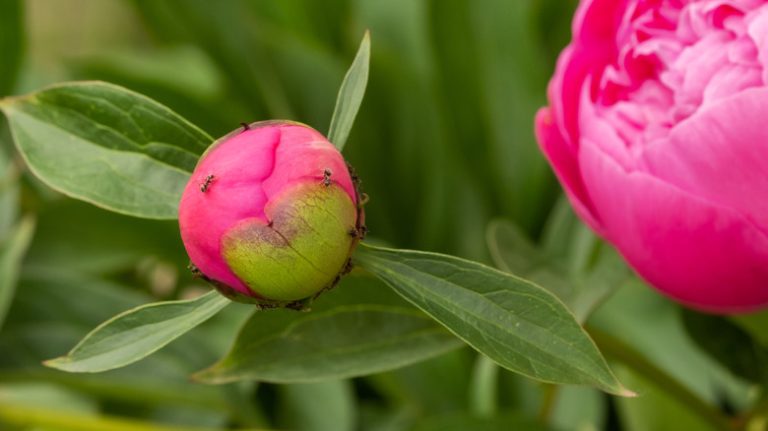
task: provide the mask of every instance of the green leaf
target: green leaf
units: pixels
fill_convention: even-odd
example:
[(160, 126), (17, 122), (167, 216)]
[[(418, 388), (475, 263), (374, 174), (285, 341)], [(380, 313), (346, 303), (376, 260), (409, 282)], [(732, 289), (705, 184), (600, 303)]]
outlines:
[(682, 309), (682, 321), (688, 333), (698, 346), (734, 374), (749, 381), (764, 385), (768, 385), (768, 351), (746, 331), (736, 324), (724, 317), (700, 313), (686, 309)]
[(165, 107), (143, 96), (120, 87), (100, 82), (82, 82), (58, 85), (27, 96), (5, 100), (0, 105), (7, 118), (14, 141), (33, 173), (53, 188), (73, 197), (119, 213), (140, 217), (160, 219), (176, 219), (179, 199), (199, 156), (213, 140), (209, 136)]
[(344, 147), (349, 134), (351, 130), (364, 96), (368, 80), (370, 56), (370, 33), (366, 31), (354, 60), (350, 68), (347, 72), (338, 93), (336, 104), (328, 134), (328, 139), (341, 151)]
[(0, 244), (0, 327), (1, 327), (11, 303), (19, 273), (21, 262), (27, 248), (32, 238), (34, 227), (34, 222), (32, 218), (23, 218), (11, 232), (9, 237)]
[(324, 382), (282, 385), (278, 387), (281, 397), (281, 419), (280, 428), (296, 431), (351, 431), (355, 430), (356, 408), (354, 389), (348, 380), (332, 380)]
[(460, 346), (461, 342), (430, 319), (415, 310), (403, 307), (367, 304), (337, 306), (325, 311), (300, 314), (290, 310), (272, 310), (255, 313), (240, 331), (234, 346), (226, 357), (210, 368), (195, 375), (197, 379), (210, 383), (222, 383), (245, 379), (281, 383), (308, 382), (360, 376), (402, 367), (448, 351)]
[(122, 313), (103, 323), (92, 331), (65, 356), (44, 362), (47, 366), (69, 372), (101, 372), (125, 366), (146, 357), (210, 318), (227, 305), (229, 300), (212, 290), (207, 294), (191, 300), (170, 301), (147, 304)]
[(461, 412), (446, 415), (442, 415), (425, 419), (418, 423), (413, 429), (413, 431), (463, 431), (472, 430), (495, 431), (521, 430), (530, 431), (550, 431), (553, 429), (535, 420), (524, 416), (516, 412), (512, 413), (506, 412), (494, 417), (488, 418), (475, 416), (468, 413)]
[(0, 52), (2, 52), (2, 64), (0, 64), (0, 96), (8, 94), (14, 89), (17, 79), (23, 56), (24, 44), (24, 30), (23, 26), (24, 14), (24, 6), (22, 0), (4, 0), (0, 2)]
[(584, 323), (593, 311), (629, 279), (629, 272), (618, 254), (603, 243), (583, 225), (576, 225), (562, 243), (571, 244), (571, 253), (565, 257), (565, 261), (548, 253), (544, 247), (538, 247), (529, 241), (516, 225), (506, 220), (495, 220), (489, 224), (486, 235), (490, 253), (496, 266), (508, 272), (525, 277), (550, 291), (560, 298), (575, 315), (579, 323)]
[(593, 342), (564, 305), (554, 296), (545, 290), (527, 281), (480, 264), (450, 256), (424, 252), (387, 249), (362, 245), (355, 256), (355, 262), (390, 285), (395, 291), (431, 316), (473, 347), (505, 368), (544, 382), (564, 384), (588, 384), (618, 395), (629, 396), (634, 395), (618, 382)]

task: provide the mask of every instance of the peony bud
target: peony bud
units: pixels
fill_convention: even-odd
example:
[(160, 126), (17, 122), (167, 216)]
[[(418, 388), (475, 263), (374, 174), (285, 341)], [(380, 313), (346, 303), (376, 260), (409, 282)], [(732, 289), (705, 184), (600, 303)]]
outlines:
[(322, 134), (307, 126), (289, 121), (270, 121), (252, 124), (230, 134), (215, 142), (200, 159), (184, 192), (180, 203), (179, 222), (182, 239), (192, 263), (201, 276), (210, 281), (223, 293), (237, 300), (267, 304), (285, 304), (309, 298), (334, 285), (348, 268), (349, 258), (362, 233), (362, 213), (358, 206), (358, 193), (342, 155)]
[(768, 126), (768, 2), (756, 0), (645, 1), (581, 0), (574, 22), (572, 43), (562, 52), (549, 88), (550, 107), (542, 109), (535, 120), (538, 140), (578, 214), (598, 233), (614, 244), (639, 274), (660, 291), (681, 302), (700, 309), (719, 312), (745, 312), (768, 306)]

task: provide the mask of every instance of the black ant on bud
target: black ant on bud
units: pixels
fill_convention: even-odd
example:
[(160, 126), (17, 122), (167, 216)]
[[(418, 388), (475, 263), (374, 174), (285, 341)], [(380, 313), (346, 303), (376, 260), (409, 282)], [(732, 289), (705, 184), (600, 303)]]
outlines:
[(209, 174), (211, 175), (206, 176), (204, 181), (200, 186), (200, 191), (204, 193), (207, 191), (213, 181), (214, 181), (215, 177), (213, 174)]
[(331, 184), (331, 178), (332, 172), (329, 168), (325, 168), (323, 172), (323, 180), (322, 182), (324, 186), (329, 187)]

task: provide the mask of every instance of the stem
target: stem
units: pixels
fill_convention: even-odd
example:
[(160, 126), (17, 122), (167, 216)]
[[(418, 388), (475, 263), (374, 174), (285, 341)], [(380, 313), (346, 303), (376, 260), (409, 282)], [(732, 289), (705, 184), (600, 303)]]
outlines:
[[(107, 416), (88, 416), (16, 405), (0, 405), (0, 424), (7, 424), (26, 427), (35, 426), (50, 428), (65, 431), (220, 431), (212, 428), (181, 427), (158, 425), (153, 423)], [(255, 428), (250, 431), (257, 431)]]
[(470, 412), (479, 417), (493, 417), (496, 413), (497, 409), (498, 387), (498, 376), (499, 366), (483, 354), (479, 354), (475, 363), (472, 378), (470, 383), (469, 406)]
[(537, 416), (539, 420), (542, 424), (549, 424), (549, 419), (556, 402), (559, 388), (559, 386), (551, 384), (546, 384), (543, 389), (544, 391), (540, 408)]
[(615, 337), (593, 327), (588, 327), (587, 330), (601, 351), (622, 363), (650, 381), (669, 394), (675, 399), (716, 429), (723, 431), (731, 431), (735, 429), (734, 425), (729, 417), (694, 393), (668, 373), (657, 366), (641, 353)]

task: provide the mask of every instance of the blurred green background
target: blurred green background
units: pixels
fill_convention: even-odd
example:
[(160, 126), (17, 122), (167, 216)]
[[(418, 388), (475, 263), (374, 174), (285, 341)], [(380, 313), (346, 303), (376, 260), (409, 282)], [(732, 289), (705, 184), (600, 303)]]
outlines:
[[(339, 85), (366, 28), (372, 31), (372, 56), (369, 89), (344, 154), (357, 170), (371, 199), (365, 211), (372, 236), (399, 247), (446, 252), (527, 273), (547, 287), (580, 283), (607, 283), (606, 292), (620, 288), (588, 321), (644, 356), (653, 372), (615, 362), (615, 369), (624, 382), (642, 395), (636, 399), (616, 399), (589, 388), (552, 388), (500, 370), (467, 348), (398, 371), (352, 380), (299, 385), (237, 384), (209, 387), (188, 382), (187, 374), (210, 364), (224, 353), (250, 308), (236, 305), (152, 357), (125, 369), (96, 375), (72, 375), (43, 368), (39, 362), (66, 352), (91, 328), (120, 311), (151, 300), (191, 296), (203, 288), (184, 270), (187, 261), (174, 223), (131, 219), (65, 198), (26, 174), (2, 125), (0, 239), (9, 240), (11, 227), (22, 213), (36, 216), (34, 239), (25, 258), (14, 299), (0, 332), (0, 430), (55, 430), (281, 429), (331, 431), (362, 430), (716, 430), (679, 391), (724, 414), (745, 411), (763, 395), (758, 385), (734, 371), (755, 365), (751, 356), (738, 366), (722, 366), (687, 333), (679, 308), (630, 277), (610, 278), (597, 271), (604, 247), (570, 213), (532, 135), (534, 111), (546, 103), (545, 90), (558, 52), (568, 41), (575, 0), (26, 0), (0, 0), (0, 69), (10, 74), (20, 51), (21, 72), (12, 88), (0, 88), (0, 93), (22, 94), (62, 80), (106, 80), (145, 94), (173, 109), (214, 136), (221, 136), (247, 122), (276, 118), (295, 119), (326, 133)], [(732, 321), (738, 334), (764, 334), (766, 317), (760, 314)], [(22, 50), (18, 51), (13, 23), (22, 23)], [(373, 282), (369, 279), (352, 276), (342, 287)], [(680, 389), (664, 383), (666, 377), (673, 377)], [(614, 258), (609, 269), (625, 270)], [(754, 349), (764, 349), (764, 335)], [(532, 254), (543, 260), (529, 265)]]

